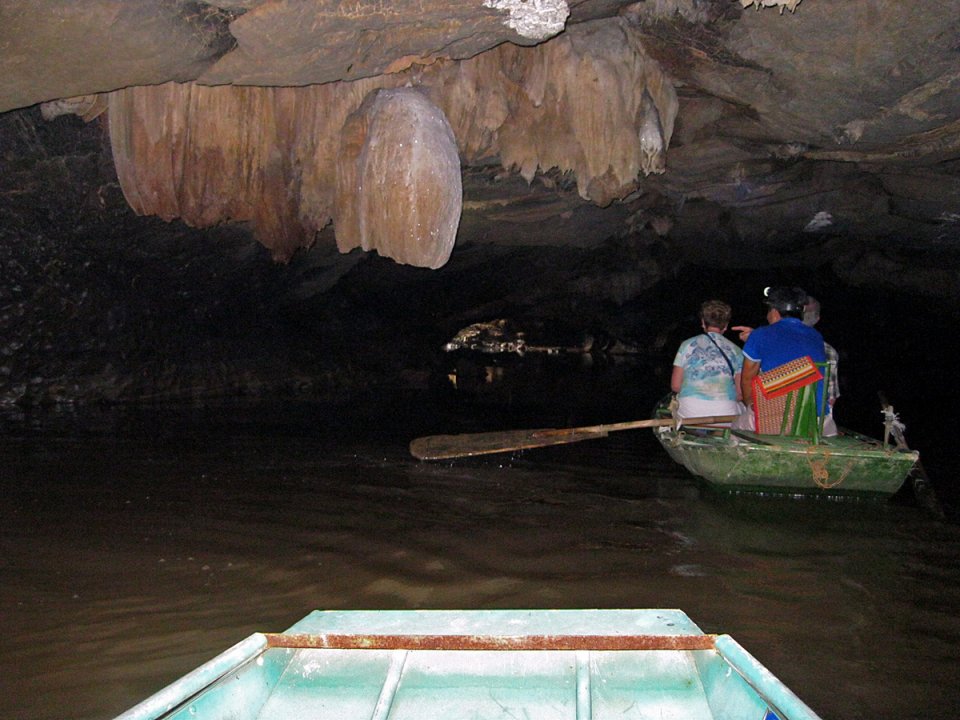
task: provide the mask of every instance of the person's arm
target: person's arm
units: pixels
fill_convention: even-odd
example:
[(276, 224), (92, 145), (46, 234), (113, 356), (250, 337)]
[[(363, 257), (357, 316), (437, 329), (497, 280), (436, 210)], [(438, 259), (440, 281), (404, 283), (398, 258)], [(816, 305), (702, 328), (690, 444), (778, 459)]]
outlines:
[(739, 338), (741, 342), (746, 342), (753, 330), (753, 328), (748, 326), (733, 326), (731, 330), (739, 333)]
[(739, 371), (734, 374), (734, 381), (736, 393), (736, 401), (743, 402), (742, 390), (741, 385), (741, 380), (742, 372)]
[(683, 384), (684, 370), (682, 366), (674, 365), (673, 368), (671, 378), (671, 388), (672, 392), (677, 393), (679, 392)]
[(759, 363), (750, 359), (745, 357), (740, 382), (742, 402), (749, 407), (753, 405), (753, 380), (759, 372)]

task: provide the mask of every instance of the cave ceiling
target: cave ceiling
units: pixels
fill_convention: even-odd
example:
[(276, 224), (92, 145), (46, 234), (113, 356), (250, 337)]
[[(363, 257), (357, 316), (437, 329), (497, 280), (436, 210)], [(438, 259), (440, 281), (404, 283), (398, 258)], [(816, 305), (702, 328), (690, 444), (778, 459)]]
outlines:
[(210, 2), (163, 0), (13, 0), (0, 3), (0, 113), (40, 105), (47, 119), (68, 112), (105, 124), (125, 198), (136, 212), (203, 227), (230, 221), (245, 221), (280, 261), (330, 235), (343, 253), (359, 246), (416, 266), (439, 267), (455, 244), (468, 241), (580, 244), (613, 236), (664, 239), (693, 254), (707, 249), (719, 261), (748, 265), (759, 258), (831, 252), (852, 238), (907, 255), (951, 250), (960, 236), (960, 0), (642, 0), (419, 0), (335, 2), (331, 0), (245, 0)]

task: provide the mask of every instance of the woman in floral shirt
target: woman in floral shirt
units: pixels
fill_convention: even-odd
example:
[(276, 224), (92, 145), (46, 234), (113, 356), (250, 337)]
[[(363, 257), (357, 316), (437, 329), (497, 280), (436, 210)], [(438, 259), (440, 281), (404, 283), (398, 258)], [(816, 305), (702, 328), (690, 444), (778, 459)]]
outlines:
[(739, 347), (722, 335), (727, 329), (732, 313), (731, 308), (727, 303), (717, 300), (708, 300), (701, 305), (700, 317), (703, 333), (685, 340), (680, 346), (674, 360), (671, 381), (671, 390), (677, 394), (679, 402), (678, 414), (683, 418), (723, 415), (738, 415), (744, 410), (740, 400), (740, 375), (743, 365), (743, 353)]

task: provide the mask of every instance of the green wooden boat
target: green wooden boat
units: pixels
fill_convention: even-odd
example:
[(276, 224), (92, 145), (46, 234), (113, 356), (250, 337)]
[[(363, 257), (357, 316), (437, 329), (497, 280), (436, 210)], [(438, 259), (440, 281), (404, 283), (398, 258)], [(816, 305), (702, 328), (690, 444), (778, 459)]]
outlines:
[[(669, 426), (655, 427), (655, 434), (672, 459), (711, 485), (720, 489), (770, 492), (890, 496), (899, 490), (920, 459), (917, 452), (842, 429), (838, 436), (813, 440), (799, 436), (759, 434), (740, 430)], [(654, 416), (659, 418), (671, 417), (665, 398), (655, 410)]]
[(291, 718), (401, 720), (552, 718), (634, 720), (671, 717), (692, 720), (817, 720), (816, 714), (728, 635), (706, 635), (680, 610), (620, 610), (315, 611), (281, 634), (254, 634), (120, 716), (117, 720), (287, 720)]

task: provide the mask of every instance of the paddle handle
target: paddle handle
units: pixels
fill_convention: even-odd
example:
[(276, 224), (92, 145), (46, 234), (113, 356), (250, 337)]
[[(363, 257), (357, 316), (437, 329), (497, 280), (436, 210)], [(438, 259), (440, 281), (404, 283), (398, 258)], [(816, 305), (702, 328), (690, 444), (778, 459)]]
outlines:
[[(610, 432), (633, 429), (679, 425), (707, 425), (731, 422), (739, 416), (733, 415), (710, 416), (691, 418), (683, 418), (678, 421), (672, 418), (659, 418), (589, 426), (583, 426), (567, 428), (547, 428), (523, 431), (515, 431), (531, 438), (547, 438), (566, 435), (574, 436), (579, 435), (588, 435), (592, 438), (604, 436)], [(464, 438), (477, 437), (500, 433), (467, 433), (459, 436)]]
[(572, 428), (548, 428), (508, 431), (429, 436), (413, 439), (409, 448), (412, 455), (422, 460), (437, 460), (514, 451), (606, 437), (609, 432), (629, 429), (683, 425), (705, 425), (730, 422), (738, 416), (726, 415), (682, 419), (677, 421), (672, 418), (660, 418)]
[(583, 427), (576, 428), (577, 431), (586, 432), (611, 432), (623, 430), (652, 427), (661, 427), (675, 425), (707, 425), (731, 422), (737, 419), (737, 415), (724, 415), (720, 416), (710, 416), (690, 418), (683, 418), (678, 421), (672, 418), (659, 418)]

